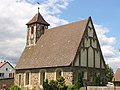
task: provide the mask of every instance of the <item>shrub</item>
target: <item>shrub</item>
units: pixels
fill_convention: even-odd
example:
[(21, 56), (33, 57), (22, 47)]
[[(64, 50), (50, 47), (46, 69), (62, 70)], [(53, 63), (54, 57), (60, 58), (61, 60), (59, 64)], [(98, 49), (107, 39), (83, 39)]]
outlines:
[(21, 90), (21, 88), (19, 86), (15, 85), (14, 85), (9, 89), (12, 90)]
[(57, 80), (51, 80), (48, 84), (48, 80), (46, 80), (43, 84), (43, 86), (44, 90), (67, 90), (67, 86), (65, 84), (65, 79), (64, 78), (60, 76), (60, 77), (57, 78)]
[(74, 85), (68, 85), (68, 86), (67, 90), (74, 90)]
[(83, 87), (83, 82), (82, 75), (83, 74), (79, 73), (77, 74), (77, 78), (73, 87), (75, 88), (73, 89), (78, 89), (82, 87)]

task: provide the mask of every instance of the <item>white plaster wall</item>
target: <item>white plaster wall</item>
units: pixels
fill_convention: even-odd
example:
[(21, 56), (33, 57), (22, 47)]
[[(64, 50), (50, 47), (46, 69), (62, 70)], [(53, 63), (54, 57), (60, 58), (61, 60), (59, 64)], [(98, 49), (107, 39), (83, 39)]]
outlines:
[(81, 66), (87, 66), (87, 50), (86, 49), (82, 50), (84, 49), (81, 49)]
[[(9, 73), (15, 73), (15, 71), (7, 62), (5, 65), (0, 68), (0, 73), (4, 73), (4, 77), (2, 78), (9, 78)], [(6, 69), (6, 68), (8, 68), (7, 72)], [(1, 77), (0, 76), (0, 78), (1, 78)]]
[(94, 58), (93, 52), (93, 48), (90, 47), (88, 50), (88, 67), (93, 67), (94, 65), (94, 59), (93, 56)]
[(92, 39), (92, 46), (95, 48), (97, 48), (97, 41)]
[(93, 37), (93, 29), (88, 28), (88, 35), (89, 37)]
[(100, 68), (100, 52), (98, 51), (99, 52), (95, 51), (95, 66), (96, 68)]
[(85, 38), (85, 47), (89, 47), (90, 45), (90, 38), (86, 39), (88, 38)]
[(104, 70), (105, 67), (103, 62), (103, 58), (101, 62), (101, 66)]
[(75, 66), (79, 66), (79, 55), (77, 55), (75, 62)]

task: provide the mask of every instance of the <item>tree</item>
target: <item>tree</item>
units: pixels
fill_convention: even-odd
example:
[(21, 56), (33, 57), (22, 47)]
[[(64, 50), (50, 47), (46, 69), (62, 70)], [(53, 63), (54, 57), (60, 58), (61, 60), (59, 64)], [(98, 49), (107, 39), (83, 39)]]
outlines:
[(14, 85), (9, 89), (12, 90), (21, 90), (21, 88), (19, 86), (15, 85)]
[(82, 75), (83, 74), (79, 73), (77, 74), (77, 78), (74, 85), (74, 89), (81, 89), (79, 88), (83, 87), (83, 82)]
[(60, 77), (57, 78), (57, 80), (51, 80), (48, 84), (48, 80), (46, 80), (43, 84), (43, 86), (44, 90), (67, 90), (67, 87), (65, 83), (65, 79), (64, 78), (60, 76)]
[(113, 71), (114, 70), (110, 67), (109, 66), (107, 63), (106, 68), (106, 78), (108, 82), (111, 82), (114, 74)]
[(44, 90), (50, 90), (50, 86), (48, 82), (48, 79), (46, 79), (43, 84), (43, 86)]
[(95, 74), (95, 78), (94, 85), (96, 86), (100, 86), (101, 85), (100, 74), (101, 73), (97, 73)]

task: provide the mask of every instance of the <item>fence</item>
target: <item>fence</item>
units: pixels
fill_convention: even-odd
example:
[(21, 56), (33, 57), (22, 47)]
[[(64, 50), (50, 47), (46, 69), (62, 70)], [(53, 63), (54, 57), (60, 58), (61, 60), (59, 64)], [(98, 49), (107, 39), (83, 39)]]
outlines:
[[(106, 87), (108, 86), (87, 86), (87, 90), (120, 90), (120, 87), (118, 86)], [(82, 90), (86, 90), (86, 86), (85, 88), (84, 86)]]

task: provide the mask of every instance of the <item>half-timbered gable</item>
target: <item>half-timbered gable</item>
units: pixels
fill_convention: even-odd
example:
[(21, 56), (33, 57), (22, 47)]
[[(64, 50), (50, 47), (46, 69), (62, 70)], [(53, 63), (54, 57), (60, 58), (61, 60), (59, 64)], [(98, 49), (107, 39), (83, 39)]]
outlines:
[(89, 18), (88, 22), (85, 29), (84, 33), (81, 40), (80, 45), (78, 49), (78, 50), (75, 62), (74, 63), (75, 66), (87, 67), (96, 68), (101, 68), (105, 69), (105, 64), (101, 50), (99, 42), (96, 34), (95, 29), (92, 22), (91, 18)]

